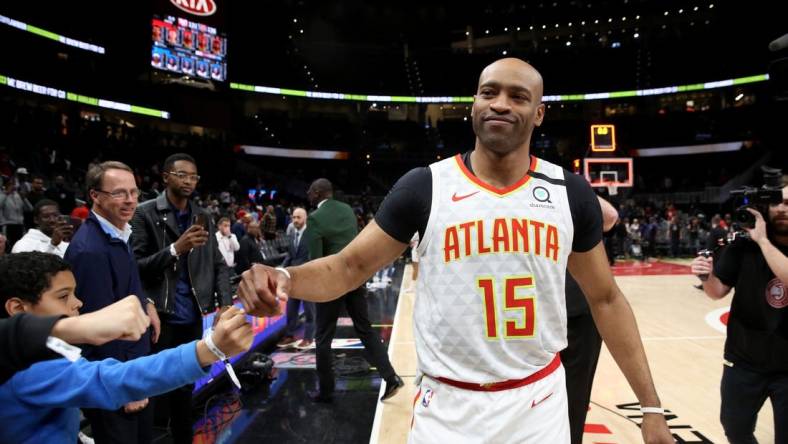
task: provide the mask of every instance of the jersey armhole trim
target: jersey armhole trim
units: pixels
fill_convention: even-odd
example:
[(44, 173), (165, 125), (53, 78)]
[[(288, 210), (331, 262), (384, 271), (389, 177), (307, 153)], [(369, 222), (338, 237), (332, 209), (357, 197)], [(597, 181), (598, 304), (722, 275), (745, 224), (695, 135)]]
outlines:
[(431, 203), (427, 222), (424, 228), (424, 232), (422, 237), (419, 241), (417, 248), (419, 255), (423, 257), (425, 256), (427, 247), (431, 241), (432, 235), (430, 228), (434, 221), (434, 216), (437, 212), (440, 192), (440, 174), (431, 164), (429, 167), (431, 173), (432, 189)]

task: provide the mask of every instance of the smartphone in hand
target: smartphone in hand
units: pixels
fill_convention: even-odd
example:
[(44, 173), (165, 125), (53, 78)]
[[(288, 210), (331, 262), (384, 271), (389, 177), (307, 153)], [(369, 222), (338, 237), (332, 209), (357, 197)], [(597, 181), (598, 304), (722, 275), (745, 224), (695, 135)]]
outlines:
[(192, 220), (192, 224), (194, 225), (198, 225), (202, 226), (203, 229), (207, 231), (209, 227), (208, 224), (207, 216), (204, 214), (200, 213), (200, 214), (193, 215)]

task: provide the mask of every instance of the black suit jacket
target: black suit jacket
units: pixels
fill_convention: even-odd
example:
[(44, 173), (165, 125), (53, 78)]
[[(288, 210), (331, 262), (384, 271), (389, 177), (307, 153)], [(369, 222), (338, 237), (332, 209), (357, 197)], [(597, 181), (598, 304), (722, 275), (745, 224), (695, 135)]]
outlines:
[(247, 234), (240, 240), (240, 249), (235, 253), (236, 265), (235, 270), (238, 275), (249, 269), (254, 263), (264, 263), (260, 249), (261, 247), (251, 235)]
[(301, 238), (297, 249), (295, 246), (295, 233), (288, 241), (288, 250), (287, 255), (282, 265), (283, 266), (297, 266), (306, 263), (309, 259), (309, 247), (304, 235), (306, 231), (301, 234)]

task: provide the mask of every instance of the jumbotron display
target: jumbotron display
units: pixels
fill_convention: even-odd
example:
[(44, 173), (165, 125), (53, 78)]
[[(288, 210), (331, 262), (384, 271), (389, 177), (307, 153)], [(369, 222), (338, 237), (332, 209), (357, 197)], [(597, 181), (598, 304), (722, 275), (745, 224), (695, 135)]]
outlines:
[(225, 35), (218, 33), (216, 28), (210, 26), (174, 16), (153, 17), (152, 24), (152, 36), (153, 44), (151, 56), (151, 65), (155, 68), (177, 74), (194, 76), (205, 79), (210, 79), (218, 81), (225, 81), (227, 76), (226, 56), (227, 52), (227, 40)]

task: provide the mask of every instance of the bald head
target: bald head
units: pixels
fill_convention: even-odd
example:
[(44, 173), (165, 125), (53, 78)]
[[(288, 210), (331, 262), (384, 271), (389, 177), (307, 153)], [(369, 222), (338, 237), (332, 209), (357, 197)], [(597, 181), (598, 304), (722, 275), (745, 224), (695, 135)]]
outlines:
[(500, 82), (503, 80), (513, 81), (530, 90), (534, 102), (540, 103), (543, 93), (543, 79), (541, 75), (533, 66), (522, 60), (517, 58), (504, 58), (496, 61), (484, 68), (480, 75), (477, 91), (484, 85), (493, 82)]
[(307, 196), (309, 200), (312, 205), (316, 205), (320, 202), (325, 199), (331, 198), (333, 195), (333, 187), (331, 183), (328, 179), (323, 178), (319, 178), (314, 181), (310, 186), (307, 192)]
[(292, 219), (293, 224), (295, 228), (300, 230), (305, 224), (307, 217), (307, 213), (305, 209), (300, 207), (298, 207), (293, 210)]

